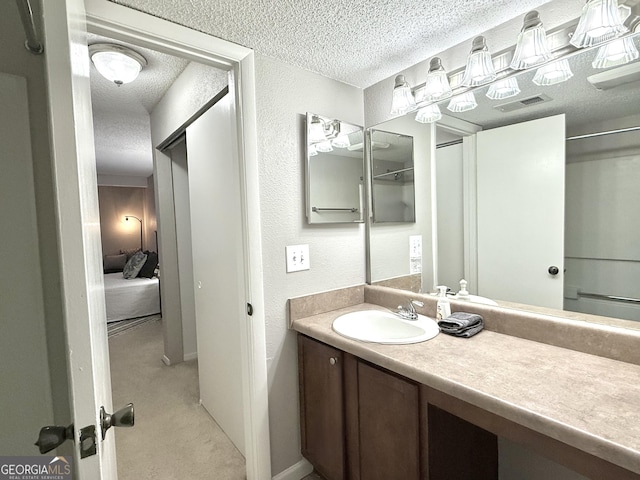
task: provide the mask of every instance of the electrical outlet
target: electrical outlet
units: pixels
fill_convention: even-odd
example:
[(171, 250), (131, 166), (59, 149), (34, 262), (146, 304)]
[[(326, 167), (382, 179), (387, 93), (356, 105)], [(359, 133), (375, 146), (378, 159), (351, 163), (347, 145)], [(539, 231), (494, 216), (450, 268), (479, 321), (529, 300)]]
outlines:
[(310, 270), (309, 245), (305, 244), (306, 245), (298, 245), (286, 246), (286, 269), (287, 273), (305, 270)]

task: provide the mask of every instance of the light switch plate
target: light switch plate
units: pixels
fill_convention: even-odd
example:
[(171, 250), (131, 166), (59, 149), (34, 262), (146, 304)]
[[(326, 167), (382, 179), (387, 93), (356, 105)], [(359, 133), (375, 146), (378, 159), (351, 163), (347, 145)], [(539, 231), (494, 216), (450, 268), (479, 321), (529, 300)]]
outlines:
[(303, 245), (296, 245), (286, 246), (286, 269), (287, 273), (305, 270), (310, 270), (309, 245), (305, 244)]

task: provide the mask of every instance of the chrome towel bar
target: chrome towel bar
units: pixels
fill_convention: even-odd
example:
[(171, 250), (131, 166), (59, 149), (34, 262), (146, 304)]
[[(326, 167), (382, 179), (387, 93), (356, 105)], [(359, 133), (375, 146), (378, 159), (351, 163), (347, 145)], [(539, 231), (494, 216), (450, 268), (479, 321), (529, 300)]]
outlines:
[(636, 304), (640, 304), (640, 299), (612, 295), (608, 295), (593, 293), (584, 292), (578, 291), (578, 295), (581, 297), (597, 299), (628, 303)]
[(358, 208), (326, 208), (312, 207), (312, 211), (314, 212), (331, 211), (344, 211), (354, 213), (358, 212)]

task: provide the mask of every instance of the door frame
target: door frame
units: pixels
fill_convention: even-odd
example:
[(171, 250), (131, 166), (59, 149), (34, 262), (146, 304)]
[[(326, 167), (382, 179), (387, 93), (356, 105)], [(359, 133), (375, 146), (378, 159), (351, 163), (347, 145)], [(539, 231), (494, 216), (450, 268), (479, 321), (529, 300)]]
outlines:
[[(92, 32), (213, 66), (230, 72), (230, 91), (234, 96), (241, 194), (245, 288), (245, 299), (253, 308), (253, 316), (246, 315), (241, 319), (242, 387), (243, 393), (246, 454), (246, 473), (249, 480), (271, 478), (270, 447), (268, 411), (268, 384), (267, 377), (261, 235), (260, 225), (259, 171), (257, 149), (257, 122), (256, 118), (254, 56), (252, 50), (105, 0), (84, 0), (85, 19), (77, 19), (77, 28), (82, 27), (82, 20), (86, 20), (86, 26)], [(77, 209), (77, 201), (65, 197), (64, 192), (58, 191), (55, 196), (60, 210), (68, 205)], [(85, 185), (97, 197), (96, 169), (86, 177), (78, 180), (89, 184), (93, 180), (93, 185)], [(50, 99), (51, 116), (58, 118), (64, 109)], [(87, 291), (87, 280), (83, 278), (69, 282), (83, 291)], [(71, 317), (67, 314), (67, 326), (87, 321), (83, 316)], [(75, 252), (61, 247), (61, 260), (64, 264)], [(82, 240), (81, 225), (77, 225), (68, 236)], [(91, 114), (91, 104), (83, 106), (82, 113)], [(83, 130), (93, 133), (93, 128), (89, 119), (89, 125), (84, 125)], [(57, 225), (62, 229), (63, 222), (59, 216)], [(58, 163), (60, 156), (55, 154), (54, 165)], [(78, 157), (73, 155), (73, 164)], [(106, 333), (101, 341), (106, 342)], [(101, 283), (97, 288), (103, 290)]]

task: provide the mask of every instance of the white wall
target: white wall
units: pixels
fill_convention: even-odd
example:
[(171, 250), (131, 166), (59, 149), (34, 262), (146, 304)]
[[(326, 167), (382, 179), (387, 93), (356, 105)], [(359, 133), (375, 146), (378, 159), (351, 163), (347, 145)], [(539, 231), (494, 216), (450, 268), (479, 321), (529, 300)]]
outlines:
[[(4, 454), (35, 455), (38, 450), (33, 444), (42, 425), (62, 424), (67, 425), (70, 421), (67, 372), (59, 274), (48, 127), (47, 104), (43, 57), (31, 55), (24, 47), (25, 38), (15, 2), (8, 2), (1, 7), (0, 24), (0, 72), (25, 77), (28, 99), (15, 96), (10, 121), (2, 125), (3, 164), (0, 182), (0, 233), (0, 315), (3, 331), (0, 347), (0, 385), (0, 433), (0, 452)], [(10, 143), (22, 149), (10, 152), (4, 144), (10, 134)], [(40, 2), (33, 2), (36, 19), (39, 26)]]
[[(305, 112), (312, 112), (358, 125), (363, 125), (362, 93), (360, 89), (299, 69), (256, 53), (256, 79), (258, 138), (264, 279), (265, 291), (266, 336), (268, 361), (270, 425), (273, 474), (277, 474), (301, 461), (298, 404), (297, 348), (295, 332), (288, 330), (286, 307), (288, 298), (363, 283), (365, 276), (364, 230), (363, 224), (307, 225), (305, 217), (304, 172), (304, 144)], [(285, 246), (291, 244), (309, 244), (311, 270), (287, 274), (285, 268)]]
[(182, 142), (171, 149), (173, 187), (174, 191), (174, 204), (179, 272), (181, 310), (183, 341), (183, 360), (190, 360), (197, 357), (196, 316), (195, 308), (193, 263), (191, 225), (191, 213), (189, 191), (189, 180), (186, 143)]
[(410, 235), (422, 235), (422, 291), (430, 291), (433, 286), (432, 237), (431, 190), (431, 153), (435, 140), (432, 136), (432, 125), (415, 122), (412, 116), (396, 118), (377, 127), (385, 131), (414, 136), (414, 173), (415, 195), (415, 223), (373, 223), (371, 229), (371, 265), (372, 281), (380, 281), (410, 274), (410, 260), (409, 239)]

